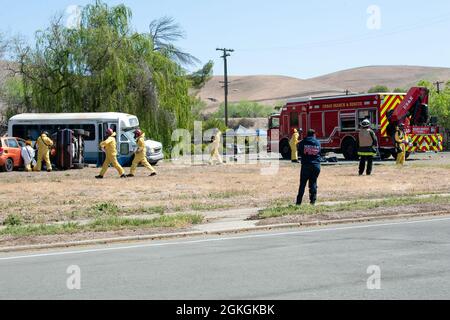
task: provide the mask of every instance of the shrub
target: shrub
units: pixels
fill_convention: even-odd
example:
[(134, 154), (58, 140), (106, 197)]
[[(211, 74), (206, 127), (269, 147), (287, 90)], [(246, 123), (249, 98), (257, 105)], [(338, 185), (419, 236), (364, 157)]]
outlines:
[(15, 226), (22, 225), (22, 220), (20, 216), (16, 214), (9, 214), (3, 222), (4, 225), (9, 226)]
[[(270, 106), (257, 103), (257, 102), (246, 101), (242, 101), (237, 103), (230, 103), (228, 106), (228, 118), (251, 118), (266, 117), (271, 114), (274, 110), (274, 108)], [(218, 111), (215, 113), (215, 117), (220, 118), (224, 118), (224, 104), (221, 104)]]

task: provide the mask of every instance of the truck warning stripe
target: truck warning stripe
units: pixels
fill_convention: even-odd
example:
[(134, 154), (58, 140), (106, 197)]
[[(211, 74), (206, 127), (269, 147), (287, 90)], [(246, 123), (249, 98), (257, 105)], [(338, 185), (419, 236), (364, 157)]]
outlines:
[(387, 112), (393, 109), (400, 104), (403, 99), (403, 96), (397, 95), (389, 95), (384, 101), (381, 107), (380, 118), (380, 124), (381, 134), (382, 136), (386, 136), (386, 130), (388, 125)]
[(407, 146), (406, 150), (410, 152), (415, 152), (415, 151), (419, 152), (434, 151), (443, 151), (443, 146), (442, 144), (443, 138), (441, 134), (435, 134), (433, 135), (408, 135), (413, 145), (411, 147)]

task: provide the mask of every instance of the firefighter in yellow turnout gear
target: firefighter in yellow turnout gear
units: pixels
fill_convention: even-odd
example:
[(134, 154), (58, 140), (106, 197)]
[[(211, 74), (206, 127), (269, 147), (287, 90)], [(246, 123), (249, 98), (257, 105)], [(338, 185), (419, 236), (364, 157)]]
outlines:
[(138, 129), (134, 132), (136, 140), (138, 149), (136, 150), (133, 162), (132, 163), (130, 170), (130, 174), (127, 175), (127, 177), (134, 177), (138, 165), (141, 164), (146, 168), (151, 171), (150, 177), (156, 175), (156, 171), (155, 170), (146, 159), (145, 133), (144, 133), (139, 129)]
[(406, 146), (409, 142), (408, 138), (404, 131), (404, 124), (399, 124), (396, 129), (395, 136), (395, 144), (397, 151), (397, 155), (396, 164), (399, 165), (404, 165), (405, 160)]
[(217, 161), (220, 164), (224, 163), (223, 162), (219, 150), (221, 141), (221, 137), (222, 133), (218, 128), (216, 134), (212, 137), (212, 141), (210, 145), (211, 150), (210, 155), (209, 164), (211, 165)]
[(290, 147), (291, 151), (291, 161), (294, 162), (298, 163), (298, 151), (297, 147), (299, 142), (299, 134), (297, 130), (294, 127), (292, 136), (289, 142)]
[(53, 144), (53, 142), (48, 136), (48, 132), (44, 131), (39, 137), (36, 142), (38, 149), (37, 165), (33, 168), (33, 171), (41, 171), (43, 160), (45, 163), (47, 172), (51, 172), (52, 168), (50, 160), (50, 150)]
[(112, 129), (108, 128), (106, 132), (108, 138), (100, 143), (100, 147), (104, 149), (106, 154), (106, 157), (99, 175), (94, 178), (102, 179), (108, 168), (110, 164), (117, 170), (121, 178), (126, 178), (125, 172), (117, 160), (116, 134)]

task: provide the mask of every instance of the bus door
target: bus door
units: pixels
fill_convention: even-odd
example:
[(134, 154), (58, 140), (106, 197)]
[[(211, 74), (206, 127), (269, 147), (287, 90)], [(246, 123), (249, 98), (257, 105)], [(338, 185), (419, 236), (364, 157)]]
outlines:
[[(105, 140), (106, 138), (106, 131), (109, 127), (107, 123), (99, 123), (98, 126), (98, 142), (100, 145), (100, 142)], [(97, 162), (97, 166), (102, 166), (103, 163), (106, 157), (105, 153), (101, 149), (99, 145), (98, 147), (98, 153)]]
[(127, 135), (125, 132), (121, 131), (118, 134), (118, 147), (119, 145), (118, 159), (119, 163), (124, 166), (128, 165), (132, 158), (136, 143), (133, 141), (132, 136), (131, 137), (128, 131)]

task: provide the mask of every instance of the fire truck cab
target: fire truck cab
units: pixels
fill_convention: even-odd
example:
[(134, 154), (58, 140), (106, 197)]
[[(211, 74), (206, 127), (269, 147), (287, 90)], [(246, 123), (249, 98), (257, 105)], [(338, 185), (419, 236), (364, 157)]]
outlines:
[[(275, 150), (274, 145), (278, 143), (279, 151), (284, 159), (290, 159), (290, 149), (289, 142), (293, 128), (300, 129), (300, 139), (304, 138), (308, 129), (315, 129), (317, 139), (321, 142), (323, 152), (329, 152), (342, 153), (347, 160), (357, 159), (357, 143), (359, 124), (365, 119), (369, 120), (378, 139), (380, 154), (381, 158), (387, 158), (392, 155), (397, 156), (389, 127), (397, 123), (392, 123), (391, 115), (396, 113), (397, 109), (404, 106), (402, 102), (406, 96), (409, 97), (410, 92), (406, 93), (377, 93), (307, 98), (290, 99), (281, 109), (280, 113), (269, 116), (268, 151)], [(405, 109), (405, 116), (400, 121), (405, 124), (405, 130), (412, 143), (407, 147), (406, 152), (442, 151), (442, 138), (435, 123), (422, 123), (418, 125), (410, 120), (415, 116)], [(410, 100), (407, 105), (415, 105)]]

